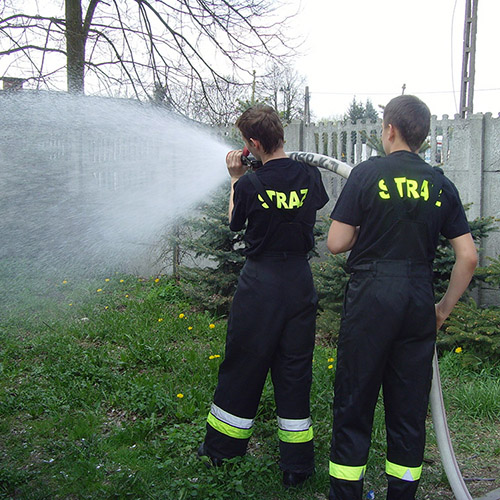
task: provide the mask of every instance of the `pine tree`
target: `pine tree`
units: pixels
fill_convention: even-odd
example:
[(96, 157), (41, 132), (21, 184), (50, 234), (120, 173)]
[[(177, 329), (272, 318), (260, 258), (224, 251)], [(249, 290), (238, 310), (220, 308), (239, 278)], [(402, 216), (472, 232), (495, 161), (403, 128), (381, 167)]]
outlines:
[(180, 271), (186, 293), (196, 304), (217, 315), (226, 315), (229, 311), (230, 305), (236, 288), (237, 280), (245, 259), (244, 254), (243, 232), (234, 232), (230, 230), (228, 216), (229, 182), (215, 192), (209, 202), (199, 207), (203, 215), (199, 217), (193, 217), (185, 222), (192, 228), (194, 237), (184, 242), (184, 247), (189, 250), (202, 265), (195, 268), (182, 267)]

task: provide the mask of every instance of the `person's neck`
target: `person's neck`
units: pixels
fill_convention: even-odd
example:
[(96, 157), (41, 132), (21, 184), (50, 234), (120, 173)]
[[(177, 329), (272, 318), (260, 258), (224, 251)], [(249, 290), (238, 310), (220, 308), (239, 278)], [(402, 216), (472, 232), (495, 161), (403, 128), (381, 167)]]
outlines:
[(399, 139), (400, 140), (395, 140), (394, 142), (390, 143), (390, 147), (388, 152), (387, 153), (388, 155), (395, 152), (400, 151), (404, 151), (411, 152), (410, 148), (406, 142)]
[(263, 164), (264, 164), (272, 160), (277, 159), (287, 158), (289, 156), (285, 153), (284, 148), (279, 148), (273, 152), (269, 154), (263, 153), (261, 155), (261, 160)]

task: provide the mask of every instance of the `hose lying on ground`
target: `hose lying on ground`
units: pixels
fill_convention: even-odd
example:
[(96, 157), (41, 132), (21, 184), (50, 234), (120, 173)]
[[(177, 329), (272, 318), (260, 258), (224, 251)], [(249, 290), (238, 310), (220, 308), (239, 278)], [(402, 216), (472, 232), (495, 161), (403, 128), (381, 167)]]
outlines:
[[(456, 500), (473, 500), (466, 486), (457, 463), (454, 452), (449, 433), (440, 380), (437, 352), (435, 351), (433, 359), (433, 377), (430, 395), (430, 402), (434, 429), (440, 454), (444, 469)], [(333, 172), (345, 178), (349, 177), (352, 167), (341, 161), (321, 154), (304, 152), (293, 152), (287, 153), (289, 157), (295, 160)]]

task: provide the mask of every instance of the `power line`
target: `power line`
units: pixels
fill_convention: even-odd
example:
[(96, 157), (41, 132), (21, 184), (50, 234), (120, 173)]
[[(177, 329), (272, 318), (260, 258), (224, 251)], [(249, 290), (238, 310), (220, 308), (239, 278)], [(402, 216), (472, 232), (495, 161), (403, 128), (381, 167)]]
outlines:
[[(382, 96), (393, 95), (396, 93), (394, 91), (388, 92), (337, 92), (315, 91), (310, 91), (309, 94), (312, 95), (336, 95), (361, 96), (378, 95)], [(444, 90), (440, 91), (414, 91), (413, 93), (418, 95), (425, 94), (452, 94), (456, 92), (453, 90)], [(483, 92), (500, 91), (500, 88), (488, 88), (484, 89), (474, 89), (474, 92)]]

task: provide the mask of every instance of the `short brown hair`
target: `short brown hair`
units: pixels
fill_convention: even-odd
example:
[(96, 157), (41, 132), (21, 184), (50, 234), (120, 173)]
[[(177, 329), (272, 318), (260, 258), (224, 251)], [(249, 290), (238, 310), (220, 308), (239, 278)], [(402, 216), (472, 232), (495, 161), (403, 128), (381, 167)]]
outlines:
[(278, 114), (273, 108), (267, 105), (256, 105), (247, 109), (237, 120), (236, 125), (246, 140), (254, 139), (259, 140), (265, 152), (269, 154), (273, 152), (284, 144), (284, 130)]
[(391, 100), (386, 106), (384, 110), (383, 117), (384, 126), (391, 124), (399, 131), (402, 137), (408, 145), (412, 152), (417, 152), (428, 135), (430, 127), (430, 111), (425, 103), (415, 96), (409, 95), (401, 95)]

